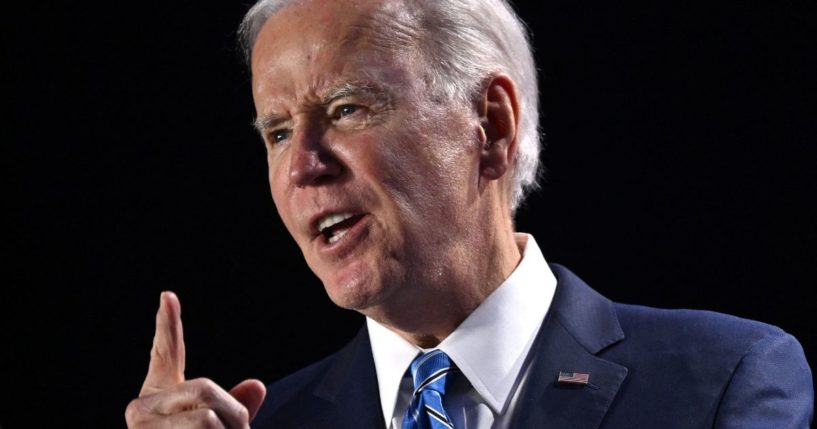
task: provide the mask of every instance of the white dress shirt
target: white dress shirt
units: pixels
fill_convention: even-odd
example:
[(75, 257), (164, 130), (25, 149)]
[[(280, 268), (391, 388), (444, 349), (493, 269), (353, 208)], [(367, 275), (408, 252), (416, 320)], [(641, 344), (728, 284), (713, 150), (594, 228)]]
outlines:
[[(517, 398), (528, 376), (527, 356), (551, 303), (557, 283), (533, 237), (526, 234), (515, 234), (516, 242), (522, 252), (522, 260), (508, 278), (490, 295), (445, 339), (436, 348), (444, 351), (459, 368), (462, 376), (457, 376), (443, 398), (443, 404), (456, 429), (499, 429), (508, 427), (514, 415)], [(401, 429), (403, 416), (410, 403), (413, 387), (411, 378), (406, 376), (410, 363), (423, 350), (372, 319), (367, 319), (367, 323), (377, 375), (383, 415), (390, 429)]]

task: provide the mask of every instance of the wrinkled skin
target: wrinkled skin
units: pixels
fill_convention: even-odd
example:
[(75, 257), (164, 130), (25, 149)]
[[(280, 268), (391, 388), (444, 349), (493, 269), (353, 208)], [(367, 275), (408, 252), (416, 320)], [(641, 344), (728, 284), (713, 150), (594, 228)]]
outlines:
[[(392, 2), (360, 1), (338, 7), (315, 1), (293, 8), (286, 8), (270, 19), (261, 30), (253, 55), (253, 93), (261, 131), (267, 147), (270, 189), (281, 218), (302, 251), (309, 266), (322, 281), (331, 299), (341, 307), (354, 309), (402, 332), (423, 330), (421, 336), (437, 336), (461, 322), (510, 271), (518, 259), (503, 185), (497, 181), (508, 167), (496, 168), (497, 161), (485, 155), (486, 132), (498, 133), (488, 114), (488, 100), (482, 109), (436, 100), (426, 84), (425, 61), (415, 46), (420, 33)], [(329, 243), (315, 226), (325, 215), (348, 213), (360, 219), (335, 243)], [(507, 135), (499, 137), (495, 149), (509, 151), (515, 132), (515, 118), (504, 118)], [(496, 92), (514, 92), (513, 84), (504, 77)], [(441, 327), (417, 326), (419, 320), (439, 319)], [(400, 29), (396, 37), (383, 37), (384, 27)], [(313, 24), (298, 26), (299, 31), (286, 31), (301, 20)], [(510, 163), (507, 152), (501, 162)]]
[[(427, 67), (414, 42), (421, 35), (401, 8), (403, 2), (387, 0), (356, 0), (332, 1), (307, 0), (284, 8), (268, 19), (257, 38), (252, 58), (252, 89), (258, 117), (257, 122), (267, 148), (270, 189), (281, 219), (336, 305), (362, 312), (422, 347), (432, 347), (441, 341), (508, 276), (519, 261), (508, 200), (508, 178), (515, 153), (519, 107), (514, 83), (505, 75), (488, 76), (481, 95), (468, 106), (447, 102), (430, 93), (424, 71)], [(184, 380), (185, 355), (179, 301), (173, 293), (163, 293), (157, 317), (156, 333), (148, 372), (141, 393), (126, 408), (128, 428), (248, 428), (267, 392), (259, 380), (246, 380), (228, 391), (206, 379)], [(348, 218), (321, 233), (318, 228)]]
[(265, 386), (259, 380), (245, 380), (227, 392), (210, 380), (203, 378), (185, 381), (184, 373), (185, 363), (185, 352), (179, 299), (171, 292), (164, 292), (160, 298), (160, 305), (156, 318), (156, 329), (148, 372), (138, 398), (131, 401), (126, 410), (125, 416), (128, 428), (224, 428), (249, 429), (249, 424), (263, 401), (266, 391)]

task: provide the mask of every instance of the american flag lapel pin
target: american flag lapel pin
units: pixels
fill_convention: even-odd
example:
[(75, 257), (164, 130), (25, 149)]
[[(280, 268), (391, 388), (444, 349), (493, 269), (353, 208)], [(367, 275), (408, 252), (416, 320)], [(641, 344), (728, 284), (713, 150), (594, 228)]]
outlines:
[(589, 374), (587, 373), (570, 372), (560, 371), (558, 376), (557, 383), (561, 384), (578, 385), (589, 385)]

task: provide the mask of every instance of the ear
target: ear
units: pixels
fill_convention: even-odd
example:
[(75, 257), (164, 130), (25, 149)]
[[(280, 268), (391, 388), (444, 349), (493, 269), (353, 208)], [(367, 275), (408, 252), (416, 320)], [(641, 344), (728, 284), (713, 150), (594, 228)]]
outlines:
[(480, 157), (480, 177), (486, 180), (497, 180), (504, 176), (513, 164), (517, 149), (517, 135), (519, 119), (519, 102), (515, 83), (507, 75), (501, 74), (490, 78), (484, 88), (477, 106), (480, 117), (480, 121), (484, 137)]

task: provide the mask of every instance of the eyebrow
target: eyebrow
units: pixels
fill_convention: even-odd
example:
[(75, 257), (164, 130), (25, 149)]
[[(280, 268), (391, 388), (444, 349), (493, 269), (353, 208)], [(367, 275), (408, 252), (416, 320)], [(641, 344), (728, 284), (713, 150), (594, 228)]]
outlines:
[[(360, 95), (365, 95), (373, 97), (376, 103), (385, 105), (387, 107), (391, 105), (391, 98), (388, 93), (369, 83), (364, 81), (354, 81), (350, 82), (345, 82), (329, 89), (326, 94), (321, 98), (320, 105), (327, 106), (336, 100), (351, 96)], [(289, 119), (287, 116), (279, 114), (271, 114), (258, 117), (254, 120), (253, 125), (256, 130), (260, 133), (276, 126), (280, 123)]]
[(269, 115), (258, 117), (253, 121), (253, 125), (257, 132), (262, 133), (266, 130), (273, 128), (278, 124), (285, 121), (287, 119), (284, 115), (273, 114)]
[(322, 105), (327, 105), (338, 99), (355, 95), (359, 95), (363, 94), (375, 96), (376, 98), (380, 98), (385, 95), (373, 85), (367, 82), (357, 81), (345, 82), (329, 90), (322, 100)]

